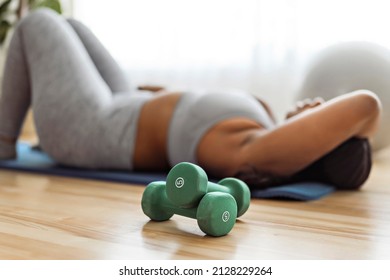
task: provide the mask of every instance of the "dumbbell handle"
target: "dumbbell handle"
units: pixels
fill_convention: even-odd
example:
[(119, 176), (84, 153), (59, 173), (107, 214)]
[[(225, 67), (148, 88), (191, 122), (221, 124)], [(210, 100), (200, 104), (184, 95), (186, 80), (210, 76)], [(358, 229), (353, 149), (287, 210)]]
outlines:
[(198, 208), (181, 208), (173, 205), (168, 198), (167, 198), (165, 194), (164, 196), (161, 200), (161, 201), (160, 205), (167, 211), (173, 214), (174, 214), (187, 217), (190, 218), (196, 219), (197, 209)]
[(207, 192), (216, 192), (216, 191), (228, 193), (234, 196), (234, 194), (231, 188), (211, 182), (208, 182), (207, 187)]

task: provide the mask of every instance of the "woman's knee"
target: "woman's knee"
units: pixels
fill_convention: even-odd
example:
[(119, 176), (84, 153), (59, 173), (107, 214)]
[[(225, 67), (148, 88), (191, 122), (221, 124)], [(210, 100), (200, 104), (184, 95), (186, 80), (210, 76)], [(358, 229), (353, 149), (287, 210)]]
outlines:
[(38, 24), (49, 24), (53, 22), (54, 21), (58, 20), (59, 16), (59, 14), (52, 10), (47, 8), (39, 8), (39, 9), (29, 12), (29, 14), (20, 21), (18, 25), (19, 28), (23, 28), (28, 27), (33, 28)]
[(43, 8), (36, 9), (28, 13), (28, 15), (24, 19), (37, 17), (42, 18), (50, 18), (58, 16), (58, 13), (54, 11), (53, 10), (48, 8), (42, 7)]

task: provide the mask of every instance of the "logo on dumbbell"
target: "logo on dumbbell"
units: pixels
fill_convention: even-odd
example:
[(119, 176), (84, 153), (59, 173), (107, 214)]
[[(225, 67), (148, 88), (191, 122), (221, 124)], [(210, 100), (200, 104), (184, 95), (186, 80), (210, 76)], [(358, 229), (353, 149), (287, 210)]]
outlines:
[(230, 218), (230, 214), (229, 211), (224, 211), (222, 215), (222, 220), (223, 222), (227, 222)]
[(178, 177), (175, 181), (175, 186), (180, 189), (181, 188), (183, 187), (185, 182), (183, 178), (182, 177)]

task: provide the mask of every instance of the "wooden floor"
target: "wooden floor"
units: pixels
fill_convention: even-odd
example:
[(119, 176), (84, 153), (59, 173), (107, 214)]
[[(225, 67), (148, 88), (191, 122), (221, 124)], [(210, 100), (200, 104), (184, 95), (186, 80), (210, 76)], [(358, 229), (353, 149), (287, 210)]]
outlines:
[(390, 259), (390, 152), (385, 151), (376, 157), (373, 173), (363, 190), (358, 192), (338, 192), (319, 200), (311, 202), (297, 202), (262, 200), (252, 200), (250, 208), (226, 237), (214, 238), (206, 236), (199, 230), (195, 220), (177, 216), (166, 222), (150, 222), (141, 210), (140, 202), (144, 186), (138, 186), (50, 176), (33, 175), (28, 173), (0, 171), (0, 259), (260, 259)]

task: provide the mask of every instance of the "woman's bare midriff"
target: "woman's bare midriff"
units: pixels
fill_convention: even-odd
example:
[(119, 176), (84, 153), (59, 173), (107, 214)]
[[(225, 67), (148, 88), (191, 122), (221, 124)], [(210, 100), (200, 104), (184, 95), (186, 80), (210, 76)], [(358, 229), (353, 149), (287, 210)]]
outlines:
[(177, 92), (178, 93), (160, 93), (145, 104), (141, 111), (138, 126), (133, 162), (135, 170), (159, 170), (159, 171), (170, 168), (167, 156), (167, 151), (168, 131), (170, 122), (177, 103), (179, 100), (182, 94)]

